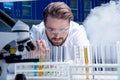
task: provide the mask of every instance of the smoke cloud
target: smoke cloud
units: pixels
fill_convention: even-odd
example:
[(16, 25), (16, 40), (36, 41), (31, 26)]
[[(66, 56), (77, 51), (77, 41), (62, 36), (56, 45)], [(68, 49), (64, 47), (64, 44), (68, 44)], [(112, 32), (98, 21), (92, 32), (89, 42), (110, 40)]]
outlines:
[(114, 2), (116, 1), (110, 1), (109, 3), (103, 4), (100, 6), (96, 7), (93, 9), (91, 9), (90, 13), (86, 19), (83, 23), (83, 25), (84, 25), (87, 32), (87, 34), (91, 44), (100, 44), (113, 43), (117, 43), (115, 42), (120, 41), (120, 1)]

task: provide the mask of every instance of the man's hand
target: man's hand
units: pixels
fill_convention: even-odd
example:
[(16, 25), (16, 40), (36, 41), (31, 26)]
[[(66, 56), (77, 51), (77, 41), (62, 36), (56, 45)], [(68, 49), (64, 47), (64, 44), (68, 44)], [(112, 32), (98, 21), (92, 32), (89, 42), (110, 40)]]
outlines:
[(45, 40), (38, 40), (36, 41), (37, 49), (40, 53), (41, 54), (45, 54), (47, 47), (46, 49), (46, 44)]
[(36, 51), (35, 49), (34, 54), (38, 55), (39, 56), (39, 60), (42, 62), (43, 61), (49, 61), (50, 59), (50, 50), (51, 49), (47, 48), (45, 40), (37, 40), (36, 43)]

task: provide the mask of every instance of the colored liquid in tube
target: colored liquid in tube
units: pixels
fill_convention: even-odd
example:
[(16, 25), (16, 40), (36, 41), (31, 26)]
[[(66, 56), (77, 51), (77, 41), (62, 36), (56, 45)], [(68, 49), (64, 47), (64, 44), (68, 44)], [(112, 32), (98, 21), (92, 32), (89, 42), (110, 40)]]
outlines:
[[(40, 54), (39, 61), (41, 63), (44, 61), (45, 57), (45, 55), (44, 54)], [(42, 70), (43, 69), (43, 65), (38, 65), (38, 70)], [(39, 71), (38, 74), (38, 76), (43, 76), (43, 72)]]
[[(43, 66), (42, 65), (38, 65), (38, 70), (42, 70), (43, 68)], [(43, 76), (43, 72), (39, 71), (41, 72), (38, 72), (38, 76)]]
[[(88, 59), (88, 55), (87, 48), (84, 48), (84, 53), (85, 63), (87, 66), (89, 62)], [(85, 68), (86, 72), (86, 80), (89, 80), (89, 76), (88, 74), (89, 72), (89, 68), (87, 67)]]

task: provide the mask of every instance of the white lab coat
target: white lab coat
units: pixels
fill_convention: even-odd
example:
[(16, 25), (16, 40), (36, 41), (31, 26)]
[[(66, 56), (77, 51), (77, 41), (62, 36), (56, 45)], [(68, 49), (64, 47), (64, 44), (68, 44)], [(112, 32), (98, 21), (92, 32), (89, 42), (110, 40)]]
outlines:
[[(66, 46), (67, 47), (66, 51), (68, 51), (64, 54), (65, 56), (65, 60), (73, 60), (74, 58), (73, 50), (74, 52), (73, 47), (74, 46), (89, 45), (89, 40), (87, 38), (86, 32), (84, 27), (82, 26), (84, 25), (79, 25), (79, 24), (73, 21), (70, 22), (70, 27), (68, 36), (66, 40), (62, 45), (62, 46)], [(41, 23), (37, 25), (33, 25), (30, 31), (31, 35), (31, 37), (33, 41), (38, 40), (44, 39), (46, 41), (47, 47), (54, 47), (49, 41), (46, 35), (45, 30), (44, 22), (41, 22)], [(51, 53), (53, 53), (52, 51)]]

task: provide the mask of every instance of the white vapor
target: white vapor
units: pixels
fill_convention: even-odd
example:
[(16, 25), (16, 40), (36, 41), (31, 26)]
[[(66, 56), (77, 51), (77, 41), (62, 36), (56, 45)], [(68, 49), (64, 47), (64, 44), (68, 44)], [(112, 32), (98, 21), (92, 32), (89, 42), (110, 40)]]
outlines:
[(110, 3), (103, 4), (100, 6), (96, 7), (93, 9), (91, 9), (91, 11), (87, 18), (86, 19), (83, 23), (83, 25), (84, 25), (87, 32), (87, 34), (91, 44), (97, 44), (112, 43), (117, 43), (115, 42), (120, 41), (120, 1), (117, 2), (113, 1), (108, 2)]

